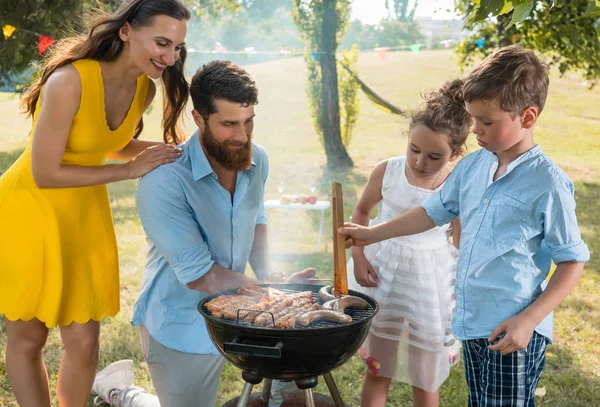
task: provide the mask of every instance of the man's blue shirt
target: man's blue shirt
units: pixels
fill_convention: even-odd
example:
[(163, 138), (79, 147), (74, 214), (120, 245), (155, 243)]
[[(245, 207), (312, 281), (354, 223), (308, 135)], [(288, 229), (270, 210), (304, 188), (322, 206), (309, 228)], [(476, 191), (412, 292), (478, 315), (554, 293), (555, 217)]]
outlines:
[[(456, 282), (456, 307), (452, 323), (453, 335), (458, 339), (465, 340), (489, 337), (493, 329), (503, 321), (518, 314), (538, 298), (544, 289), (552, 260), (557, 264), (565, 261), (584, 262), (589, 260), (589, 252), (580, 235), (575, 212), (574, 187), (567, 175), (536, 146), (508, 165), (506, 173), (493, 182), (493, 176), (499, 166), (496, 155), (482, 149), (467, 156), (459, 162), (442, 189), (424, 202), (423, 206), (431, 220), (438, 225), (445, 224), (460, 216), (462, 227)], [(537, 332), (552, 340), (552, 312), (536, 328)]]
[(208, 335), (203, 318), (197, 309), (198, 302), (208, 294), (187, 287), (186, 284), (201, 278), (215, 264), (244, 274), (253, 243), (256, 224), (267, 223), (264, 205), (264, 187), (268, 171), (268, 158), (264, 149), (254, 143), (251, 169), (238, 172), (234, 197), (220, 184), (200, 144), (198, 131), (187, 142), (181, 145), (182, 154), (175, 162), (161, 166), (146, 175), (140, 180), (136, 195), (136, 201), (141, 221), (147, 236), (149, 250), (139, 298), (135, 303), (132, 321), (134, 325), (144, 324), (153, 338), (168, 348), (188, 353), (207, 354), (218, 354)]

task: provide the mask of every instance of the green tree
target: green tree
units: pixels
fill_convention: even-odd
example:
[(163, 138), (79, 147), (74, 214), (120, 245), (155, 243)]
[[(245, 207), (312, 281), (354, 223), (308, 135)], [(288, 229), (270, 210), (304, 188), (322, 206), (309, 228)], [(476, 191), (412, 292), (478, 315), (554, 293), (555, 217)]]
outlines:
[(348, 24), (351, 0), (294, 0), (293, 7), (293, 15), (294, 21), (305, 41), (305, 58), (308, 70), (308, 83), (307, 92), (316, 130), (320, 136), (325, 148), (328, 168), (335, 169), (351, 168), (353, 163), (342, 141), (340, 126), (340, 109), (338, 87), (338, 79), (335, 53), (339, 43)]
[(409, 21), (413, 21), (415, 12), (418, 6), (419, 0), (416, 0), (411, 10), (409, 12), (409, 0), (386, 0), (385, 4), (387, 9), (390, 16), (398, 21), (402, 21), (404, 22)]
[(0, 34), (0, 85), (14, 82), (15, 77), (27, 69), (32, 61), (38, 61), (42, 58), (38, 53), (39, 34), (56, 39), (62, 38), (71, 30), (81, 28), (80, 17), (86, 8), (90, 6), (92, 0), (57, 0), (53, 1), (37, 0), (28, 1), (14, 0), (1, 0), (0, 5), (0, 28), (6, 24), (16, 27), (14, 33), (7, 39)]
[[(548, 56), (550, 65), (556, 65), (562, 74), (568, 71), (579, 71), (593, 86), (600, 77), (600, 45), (599, 36), (600, 0), (571, 0), (567, 1), (547, 0), (494, 0), (480, 1), (456, 0), (456, 9), (467, 16), (465, 27), (474, 30), (473, 35), (463, 41), (457, 48), (457, 52), (460, 57), (460, 62), (463, 66), (482, 56), (487, 56), (496, 48), (514, 43), (518, 43), (524, 47), (536, 50)], [(489, 20), (488, 16), (496, 16)]]
[[(6, 24), (16, 27), (16, 31), (7, 39), (0, 34), (0, 86), (8, 84), (14, 84), (16, 78), (26, 72), (32, 63), (39, 62), (43, 56), (38, 55), (39, 33), (57, 40), (81, 31), (85, 24), (86, 11), (98, 4), (105, 6), (109, 9), (114, 9), (120, 4), (121, 0), (1, 0), (0, 5), (0, 28)], [(240, 6), (240, 0), (185, 0), (198, 15), (214, 15), (237, 10)], [(258, 2), (267, 0), (254, 0)], [(242, 0), (247, 2), (252, 0)]]

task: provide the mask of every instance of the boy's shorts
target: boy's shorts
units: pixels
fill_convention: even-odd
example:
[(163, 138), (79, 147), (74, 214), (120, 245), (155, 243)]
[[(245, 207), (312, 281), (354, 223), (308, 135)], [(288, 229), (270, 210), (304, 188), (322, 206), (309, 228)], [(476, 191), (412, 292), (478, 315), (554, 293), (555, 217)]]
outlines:
[(545, 354), (548, 339), (535, 331), (527, 348), (507, 355), (488, 350), (487, 346), (497, 343), (497, 341), (490, 342), (486, 339), (463, 340), (463, 350), (466, 379), (469, 389), (469, 407), (534, 407), (535, 391), (545, 363)]

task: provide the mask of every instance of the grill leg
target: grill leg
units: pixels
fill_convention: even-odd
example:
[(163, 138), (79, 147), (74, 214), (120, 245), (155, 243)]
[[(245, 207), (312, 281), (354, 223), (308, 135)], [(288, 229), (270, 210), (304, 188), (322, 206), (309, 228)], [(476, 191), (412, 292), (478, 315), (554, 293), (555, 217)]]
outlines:
[(323, 375), (324, 378), (331, 395), (334, 401), (336, 407), (345, 407), (345, 405), (342, 399), (338, 389), (336, 385), (332, 375), (331, 372), (328, 372)]
[(310, 388), (304, 390), (305, 396), (305, 406), (308, 407), (315, 407), (315, 403), (314, 401), (312, 388)]
[(253, 384), (247, 382), (244, 387), (241, 395), (238, 400), (237, 407), (246, 407), (249, 398), (252, 392), (252, 390), (254, 386)]
[(263, 389), (262, 400), (268, 405), (270, 398), (271, 388), (272, 384), (272, 380), (270, 379), (265, 379), (263, 386)]
[(244, 390), (242, 390), (242, 394), (238, 400), (238, 404), (237, 407), (246, 407), (246, 404), (248, 404), (248, 398), (249, 400), (251, 393), (252, 395), (252, 388), (255, 386), (251, 383), (246, 383), (244, 386)]

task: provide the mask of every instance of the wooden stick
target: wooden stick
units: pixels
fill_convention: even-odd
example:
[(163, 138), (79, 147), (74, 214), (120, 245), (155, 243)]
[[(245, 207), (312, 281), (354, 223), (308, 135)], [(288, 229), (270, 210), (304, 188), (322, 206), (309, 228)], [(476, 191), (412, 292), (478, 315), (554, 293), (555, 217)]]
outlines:
[(348, 285), (346, 263), (345, 238), (337, 232), (338, 228), (342, 227), (344, 223), (344, 212), (343, 205), (342, 188), (341, 184), (337, 182), (332, 182), (332, 219), (333, 227), (334, 278), (334, 288), (332, 293), (337, 296), (348, 294)]

